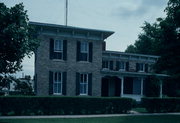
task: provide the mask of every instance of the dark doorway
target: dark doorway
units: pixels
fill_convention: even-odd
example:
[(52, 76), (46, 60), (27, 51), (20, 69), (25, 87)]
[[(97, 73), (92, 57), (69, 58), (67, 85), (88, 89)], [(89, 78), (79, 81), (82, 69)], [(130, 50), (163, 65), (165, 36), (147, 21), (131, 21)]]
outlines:
[(109, 88), (109, 82), (108, 78), (102, 78), (102, 82), (101, 91), (101, 96), (106, 97), (108, 96)]
[(115, 96), (120, 97), (121, 87), (121, 79), (120, 79), (117, 77), (112, 77), (106, 76), (108, 77), (103, 77), (102, 80), (101, 92), (101, 96), (106, 97), (114, 97)]
[(124, 81), (125, 79), (124, 84), (124, 94), (131, 94), (140, 95), (141, 93), (141, 80), (139, 78), (135, 77), (125, 77)]
[(120, 96), (121, 90), (121, 79), (120, 79), (116, 77), (114, 78), (115, 84), (115, 96)]

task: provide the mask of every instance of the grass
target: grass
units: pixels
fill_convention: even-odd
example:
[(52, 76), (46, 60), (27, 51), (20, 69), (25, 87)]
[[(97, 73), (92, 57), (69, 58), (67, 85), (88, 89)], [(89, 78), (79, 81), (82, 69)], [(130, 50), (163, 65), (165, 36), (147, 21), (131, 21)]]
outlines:
[(141, 113), (148, 113), (146, 109), (144, 108), (134, 108), (131, 110)]
[(43, 119), (0, 119), (0, 123), (180, 123), (180, 115), (164, 115), (162, 116), (129, 116), (115, 117), (97, 118), (65, 118), (61, 118)]

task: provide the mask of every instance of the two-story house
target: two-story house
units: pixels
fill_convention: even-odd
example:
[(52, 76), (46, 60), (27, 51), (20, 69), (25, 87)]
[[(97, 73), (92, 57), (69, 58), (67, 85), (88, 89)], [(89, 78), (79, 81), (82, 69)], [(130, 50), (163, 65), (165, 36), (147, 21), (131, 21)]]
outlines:
[[(38, 33), (38, 38), (40, 41), (40, 45), (35, 54), (35, 75), (36, 81), (35, 85), (36, 95), (53, 95), (76, 96), (109, 96), (130, 97), (139, 100), (143, 95), (143, 91), (144, 81), (146, 77), (152, 74), (151, 66), (158, 60), (158, 56), (145, 55), (137, 54), (132, 54), (120, 52), (108, 51), (105, 50), (106, 45), (104, 40), (115, 32), (110, 31), (91, 29), (74, 27), (43, 23), (31, 22), (30, 21), (30, 25), (33, 25), (36, 29)], [(167, 75), (155, 74), (162, 77)]]

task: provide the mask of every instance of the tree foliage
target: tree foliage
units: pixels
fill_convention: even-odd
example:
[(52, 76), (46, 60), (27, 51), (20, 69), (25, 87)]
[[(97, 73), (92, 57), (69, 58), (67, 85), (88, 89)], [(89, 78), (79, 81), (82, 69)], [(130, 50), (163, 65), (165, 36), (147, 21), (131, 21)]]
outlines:
[(23, 68), (21, 64), (24, 57), (26, 56), (30, 57), (39, 45), (39, 42), (36, 37), (36, 32), (34, 28), (29, 25), (29, 21), (28, 17), (27, 12), (24, 8), (23, 4), (21, 3), (14, 6), (10, 8), (6, 7), (5, 3), (0, 3), (0, 91), (4, 88), (9, 88), (10, 83), (15, 82), (16, 82), (16, 87), (15, 89), (20, 91), (24, 93), (28, 93), (33, 91), (32, 90), (28, 84), (21, 81), (11, 76), (10, 74), (15, 73)]
[(0, 3), (0, 72), (1, 74), (14, 73), (21, 70), (22, 66), (21, 64), (23, 59), (25, 56), (26, 55), (30, 57), (32, 55), (32, 51), (33, 51), (37, 48), (38, 44), (38, 42), (35, 38), (33, 34), (34, 32), (33, 28), (29, 26), (29, 20), (27, 15), (27, 11), (24, 10), (24, 7), (22, 3), (16, 5), (10, 8), (6, 7), (4, 3)]
[(169, 0), (167, 7), (166, 6), (165, 11), (167, 15), (165, 18), (158, 18), (156, 22), (152, 24), (145, 22), (143, 27), (142, 28), (142, 32), (143, 33), (139, 34), (138, 38), (135, 42), (134, 45), (130, 45), (126, 50), (126, 52), (138, 53), (145, 54), (155, 55), (159, 55), (160, 57), (155, 67), (156, 72), (161, 73), (163, 73), (171, 75), (171, 80), (168, 81), (172, 83), (173, 83), (174, 88), (171, 90), (174, 91), (175, 96), (179, 95), (175, 92), (176, 89), (178, 92), (178, 88), (180, 91), (180, 53), (180, 35), (178, 31), (177, 33), (177, 29), (180, 28), (180, 0)]
[(30, 80), (31, 82), (31, 77), (29, 76), (25, 76), (25, 78), (17, 79), (13, 78), (13, 80), (15, 83), (15, 88), (14, 89), (20, 93), (22, 95), (32, 95), (33, 94), (33, 90)]

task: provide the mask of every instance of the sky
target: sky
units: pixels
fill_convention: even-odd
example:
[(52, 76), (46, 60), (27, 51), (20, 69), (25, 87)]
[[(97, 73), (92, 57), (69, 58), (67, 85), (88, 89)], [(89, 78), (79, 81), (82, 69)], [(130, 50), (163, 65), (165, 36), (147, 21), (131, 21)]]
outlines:
[[(118, 51), (125, 51), (128, 45), (133, 44), (137, 40), (138, 36), (142, 31), (141, 27), (145, 21), (152, 23), (156, 21), (156, 18), (161, 17), (166, 17), (164, 10), (167, 5), (168, 0), (68, 0), (68, 25), (71, 26), (86, 28), (105, 30), (114, 31), (115, 33), (111, 36), (105, 40), (106, 44), (107, 50)], [(65, 0), (0, 0), (2, 2), (9, 7), (13, 6), (18, 3), (23, 2), (24, 5), (30, 20), (31, 21), (46, 23), (57, 24), (64, 25), (65, 21)], [(29, 75), (34, 76), (34, 55), (30, 58), (24, 58), (23, 65), (23, 71), (16, 73), (17, 77), (21, 77), (23, 72), (24, 75)]]

